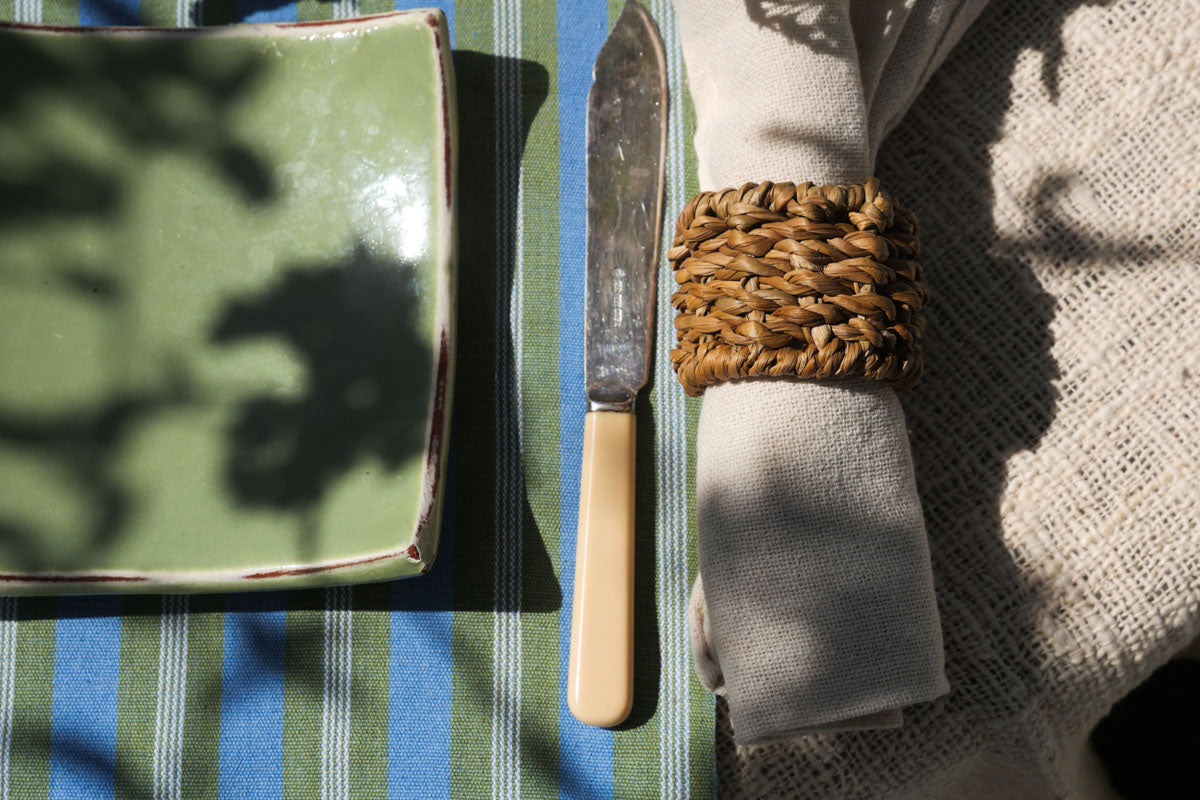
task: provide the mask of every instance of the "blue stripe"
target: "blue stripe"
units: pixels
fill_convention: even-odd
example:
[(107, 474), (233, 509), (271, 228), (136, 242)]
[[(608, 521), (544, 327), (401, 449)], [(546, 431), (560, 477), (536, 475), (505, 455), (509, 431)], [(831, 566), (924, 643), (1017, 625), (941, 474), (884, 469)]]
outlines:
[(297, 7), (295, 2), (284, 2), (280, 0), (239, 0), (238, 7), (238, 18), (246, 22), (256, 23), (273, 22), (297, 22)]
[(233, 798), (282, 796), (282, 756), (284, 701), (283, 661), (285, 626), (284, 598), (281, 593), (229, 594), (225, 616), (219, 751), (219, 796)]
[[(427, 576), (395, 581), (393, 587), (390, 641), (388, 744), (388, 797), (397, 800), (441, 800), (450, 796), (451, 659), (453, 564), (452, 552), (456, 487), (453, 470), (447, 470), (443, 516), (435, 565)], [(452, 432), (448, 462), (456, 464), (458, 447)]]
[(79, 24), (83, 26), (103, 26), (138, 25), (140, 21), (140, 0), (104, 0), (100, 2), (84, 2), (79, 5)]
[(121, 597), (65, 597), (58, 600), (53, 689), (49, 791), (50, 800), (110, 797), (114, 794), (114, 773), (121, 629)]
[[(452, 611), (423, 611), (411, 609), (392, 612), (389, 688), (388, 747), (388, 797), (398, 800), (443, 800), (450, 796), (451, 644)], [(413, 594), (424, 593), (419, 602), (432, 604), (440, 602), (445, 609), (450, 601), (449, 592), (432, 584), (440, 583), (448, 590), (451, 567), (445, 560), (444, 546), (433, 572), (442, 576), (396, 581), (395, 588), (396, 603), (408, 605), (414, 601)]]
[(560, 797), (565, 798), (592, 798), (613, 796), (612, 733), (580, 724), (569, 711), (566, 700), (566, 679), (573, 598), (575, 549), (584, 410), (583, 339), (583, 281), (578, 279), (585, 261), (585, 197), (586, 165), (584, 148), (587, 92), (590, 87), (592, 65), (607, 33), (607, 5), (599, 2), (580, 4), (558, 3), (558, 28), (560, 239), (559, 377), (560, 393), (560, 490), (563, 605), (560, 617), (561, 690), (560, 711)]

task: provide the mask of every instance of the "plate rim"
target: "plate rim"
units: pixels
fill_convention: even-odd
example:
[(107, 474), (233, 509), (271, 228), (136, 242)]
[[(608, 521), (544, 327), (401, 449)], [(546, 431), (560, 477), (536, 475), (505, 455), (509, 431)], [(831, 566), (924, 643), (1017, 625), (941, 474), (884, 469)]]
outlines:
[(454, 100), (454, 76), (448, 26), (443, 11), (433, 8), (386, 12), (347, 19), (283, 23), (237, 23), (223, 26), (188, 28), (120, 26), (59, 26), (31, 23), (0, 22), (0, 30), (14, 30), (52, 36), (238, 37), (253, 35), (304, 38), (316, 31), (322, 36), (349, 31), (363, 31), (421, 20), (430, 31), (438, 72), (436, 91), (442, 114), (442, 138), (436, 176), (438, 229), (436, 270), (438, 290), (434, 314), (437, 357), (432, 366), (429, 417), (417, 518), (409, 544), (352, 557), (221, 570), (131, 570), (16, 572), (0, 572), (0, 595), (36, 595), (126, 593), (199, 593), (307, 588), (401, 578), (429, 572), (436, 557), (441, 522), (452, 403), (455, 346), (456, 256), (457, 115)]

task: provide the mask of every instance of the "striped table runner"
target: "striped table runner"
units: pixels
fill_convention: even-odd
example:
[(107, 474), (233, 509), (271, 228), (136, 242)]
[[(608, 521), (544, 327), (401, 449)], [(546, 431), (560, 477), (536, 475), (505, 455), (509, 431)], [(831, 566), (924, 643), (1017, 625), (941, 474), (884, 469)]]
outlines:
[[(443, 550), (432, 574), (391, 584), (250, 595), (0, 599), (0, 798), (186, 797), (409, 798), (708, 798), (714, 795), (713, 702), (691, 675), (685, 628), (685, 601), (695, 569), (691, 484), (695, 416), (699, 408), (675, 384), (666, 354), (673, 337), (667, 280), (661, 281), (654, 375), (639, 416), (637, 703), (629, 723), (613, 733), (579, 725), (565, 707), (565, 685), (583, 413), (584, 110), (592, 62), (621, 4), (615, 0), (420, 2), (396, 6), (441, 5), (451, 24), (460, 95), (460, 344)], [(53, 24), (169, 26), (340, 18), (393, 9), (382, 0), (0, 0), (0, 19)], [(670, 0), (650, 0), (667, 46), (671, 95), (666, 201), (669, 216), (695, 191), (691, 107), (685, 91), (678, 38)]]

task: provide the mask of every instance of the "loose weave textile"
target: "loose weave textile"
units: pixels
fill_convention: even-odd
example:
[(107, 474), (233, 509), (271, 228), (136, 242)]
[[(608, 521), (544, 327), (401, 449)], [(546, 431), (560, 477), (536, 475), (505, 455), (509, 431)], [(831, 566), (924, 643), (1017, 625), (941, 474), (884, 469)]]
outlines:
[[(0, 798), (99, 797), (491, 798), (712, 797), (714, 784), (714, 702), (692, 675), (685, 620), (688, 591), (695, 574), (690, 488), (695, 405), (685, 399), (662, 357), (640, 406), (635, 708), (628, 724), (616, 732), (588, 728), (573, 720), (564, 701), (583, 414), (584, 108), (594, 58), (621, 5), (615, 2), (460, 2), (438, 2), (450, 21), (459, 94), (460, 143), (460, 332), (445, 524), (440, 555), (430, 576), (391, 584), (288, 593), (203, 596), (0, 599)], [(393, 10), (391, 3), (254, 0), (0, 0), (0, 19), (60, 25), (213, 25), (236, 21), (305, 21)], [(661, 26), (667, 52), (671, 93), (666, 205), (675, 210), (695, 191), (691, 125), (672, 6), (657, 0), (647, 4)], [(666, 281), (662, 282), (656, 349), (664, 354), (672, 337)]]
[[(931, 701), (947, 692), (942, 641), (926, 535), (903, 411), (892, 387), (873, 380), (789, 380), (759, 377), (712, 386), (705, 393), (697, 431), (697, 518), (700, 571), (693, 608), (705, 612), (691, 621), (699, 673), (707, 686), (726, 695), (734, 738), (741, 744), (763, 744), (815, 733), (899, 726), (904, 707)], [(718, 0), (678, 2), (684, 56), (697, 116), (695, 144), (702, 186), (712, 190), (759, 181), (851, 185), (872, 176), (879, 143), (982, 8), (984, 0), (881, 0), (791, 4), (750, 2), (736, 9)], [(726, 50), (772, 54), (750, 81), (744, 71), (728, 69)], [(749, 293), (774, 290), (754, 276), (740, 285)], [(897, 206), (907, 203), (908, 185), (889, 187)], [(794, 254), (796, 268), (812, 263)]]
[(880, 149), (876, 172), (920, 218), (925, 276), (931, 288), (925, 376), (916, 388), (901, 394), (930, 544), (950, 694), (932, 703), (910, 706), (899, 729), (805, 737), (771, 747), (718, 749), (723, 795), (750, 798), (984, 798), (1101, 800), (1109, 795), (1088, 738), (1109, 708), (1200, 633), (1200, 233), (1200, 163), (1195, 132), (1200, 121), (1200, 7), (1194, 2), (1039, 0), (993, 0), (957, 45)]

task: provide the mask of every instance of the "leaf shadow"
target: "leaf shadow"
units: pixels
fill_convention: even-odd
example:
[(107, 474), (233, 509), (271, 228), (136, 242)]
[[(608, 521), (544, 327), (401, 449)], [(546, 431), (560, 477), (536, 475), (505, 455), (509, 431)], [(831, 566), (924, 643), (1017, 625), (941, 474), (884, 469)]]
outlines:
[[(1067, 270), (1100, 253), (1101, 244), (1063, 211), (1076, 179), (1056, 172), (1041, 177), (1031, 199), (1038, 220), (1026, 235), (1015, 238), (997, 228), (991, 146), (1000, 139), (1012, 101), (1013, 69), (1021, 53), (1032, 47), (1045, 53), (1043, 78), (1053, 98), (1064, 23), (1087, 0), (1056, 0), (1033, 7), (994, 3), (986, 9), (880, 149), (876, 173), (921, 220), (922, 261), (931, 291), (924, 377), (918, 386), (901, 394), (929, 540), (951, 695), (905, 709), (902, 729), (844, 733), (755, 748), (738, 748), (733, 745), (727, 704), (718, 701), (718, 779), (722, 794), (751, 797), (804, 795), (814, 788), (808, 767), (823, 759), (844, 759), (850, 767), (825, 776), (824, 788), (841, 796), (871, 796), (897, 786), (925, 786), (934, 778), (923, 759), (868, 758), (863, 754), (957, 752), (969, 731), (995, 728), (1028, 710), (1027, 702), (1039, 685), (1039, 665), (1030, 637), (1040, 624), (1030, 616), (1048, 589), (1015, 564), (999, 514), (1010, 457), (1036, 447), (1053, 422), (1059, 400), (1052, 328), (1056, 300), (1042, 288), (1030, 263), (1051, 256)], [(1031, 742), (1008, 741), (999, 752), (979, 756), (1041, 764)], [(1120, 257), (1144, 257), (1151, 243), (1135, 239), (1116, 246)], [(960, 135), (946, 137), (947, 118)], [(797, 764), (794, 770), (776, 769), (783, 763)], [(960, 109), (958, 122), (945, 109)]]
[[(238, 299), (227, 307), (210, 334), (214, 344), (230, 346), (264, 338), (284, 343), (302, 364), (308, 385), (298, 396), (258, 395), (241, 402), (228, 432), (231, 445), (226, 477), (232, 497), (245, 506), (298, 512), (311, 519), (340, 479), (364, 462), (392, 472), (424, 450), (428, 399), (432, 386), (432, 356), (412, 309), (417, 308), (416, 264), (357, 241), (346, 256), (330, 263), (290, 265), (273, 286), (258, 296)], [(315, 526), (303, 524), (299, 549), (301, 559), (316, 557)]]
[[(75, 142), (64, 131), (87, 126), (122, 150), (148, 156), (170, 155), (204, 163), (225, 182), (238, 201), (252, 207), (272, 202), (277, 194), (269, 166), (254, 143), (243, 140), (234, 130), (235, 107), (257, 81), (263, 64), (256, 56), (232, 57), (219, 64), (198, 57), (190, 37), (117, 42), (109, 38), (78, 36), (66, 48), (64, 37), (36, 35), (16, 27), (0, 25), (0, 131), (7, 144), (0, 158), (0, 231), (9, 237), (27, 229), (110, 222), (126, 211), (128, 177), (119, 165)], [(156, 366), (157, 378), (149, 387), (119, 387), (88, 406), (67, 411), (56, 404), (0, 404), (0, 444), (7, 453), (61, 475), (60, 490), (71, 496), (80, 516), (66, 549), (46, 535), (51, 522), (6, 509), (0, 513), (0, 550), (7, 562), (28, 573), (78, 569), (115, 544), (137, 505), (113, 467), (118, 455), (150, 418), (195, 403), (198, 393), (183, 362), (168, 352)], [(16, 297), (72, 304), (116, 322), (130, 313), (122, 263), (93, 248), (32, 271), (18, 258), (0, 265), (0, 288)], [(24, 321), (14, 322), (13, 336), (39, 336), (46, 333)], [(99, 348), (96, 357), (117, 364), (123, 354)]]

